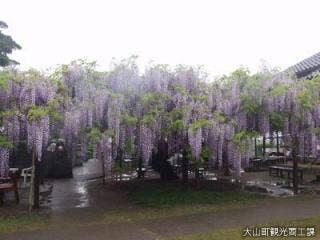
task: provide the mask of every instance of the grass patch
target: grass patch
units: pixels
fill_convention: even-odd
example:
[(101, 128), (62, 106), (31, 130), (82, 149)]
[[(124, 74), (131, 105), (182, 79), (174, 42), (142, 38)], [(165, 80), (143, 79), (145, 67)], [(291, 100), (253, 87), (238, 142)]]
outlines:
[[(170, 240), (242, 240), (247, 238), (242, 237), (243, 232), (243, 228), (234, 228), (230, 229), (220, 230), (216, 231), (207, 233), (194, 234), (179, 236), (174, 238), (170, 238)], [(272, 223), (273, 224), (260, 225), (260, 227), (271, 227), (271, 226), (275, 227), (279, 226), (288, 227), (315, 227), (316, 233), (316, 237), (309, 237), (306, 239), (319, 239), (319, 233), (317, 233), (317, 229), (319, 232), (320, 226), (320, 216), (311, 217), (307, 218), (288, 221), (284, 221)], [(248, 237), (248, 239), (284, 239), (288, 240), (301, 239), (305, 239), (307, 238), (295, 237)]]
[(240, 209), (244, 207), (251, 207), (255, 206), (255, 202), (250, 202), (245, 203), (241, 203), (226, 204), (214, 205), (190, 205), (178, 206), (167, 208), (140, 208), (134, 209), (127, 211), (122, 210), (120, 211), (114, 211), (103, 214), (103, 222), (108, 223), (118, 223), (135, 222), (145, 220), (163, 219), (167, 218), (187, 216), (189, 215), (205, 213), (212, 213), (220, 211), (235, 209)]
[(167, 208), (184, 205), (190, 205), (213, 204), (217, 205), (229, 203), (250, 202), (254, 200), (260, 199), (264, 198), (260, 195), (252, 194), (247, 192), (241, 191), (233, 191), (219, 192), (206, 189), (202, 189), (196, 190), (190, 187), (176, 186), (166, 185), (162, 185), (157, 187), (151, 186), (147, 186), (141, 189), (137, 189), (129, 194), (129, 196), (135, 204), (145, 207), (154, 208)]
[(44, 228), (48, 225), (48, 223), (47, 219), (43, 216), (35, 213), (27, 214), (29, 213), (25, 213), (23, 214), (19, 214), (15, 216), (12, 216), (0, 217), (0, 233), (6, 233), (20, 231), (29, 231)]
[(134, 208), (127, 210), (121, 210), (109, 212), (103, 215), (103, 221), (108, 223), (117, 222), (134, 222), (144, 220), (161, 219), (173, 217), (177, 217), (211, 212), (215, 212), (230, 209), (236, 209), (253, 206), (260, 200), (266, 199), (266, 197), (241, 191), (230, 191), (220, 192), (207, 189), (200, 189), (198, 190), (191, 187), (184, 187), (179, 184), (169, 183), (144, 183), (144, 184), (132, 187), (132, 184), (128, 190), (129, 199), (134, 203)]

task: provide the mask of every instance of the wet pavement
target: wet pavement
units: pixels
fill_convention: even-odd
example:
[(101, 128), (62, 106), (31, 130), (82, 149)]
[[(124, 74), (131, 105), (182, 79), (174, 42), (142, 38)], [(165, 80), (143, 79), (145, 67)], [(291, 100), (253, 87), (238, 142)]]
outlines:
[(103, 213), (120, 209), (128, 208), (128, 201), (126, 195), (118, 191), (114, 191), (111, 186), (103, 183), (101, 162), (96, 159), (91, 159), (80, 167), (73, 168), (73, 178), (48, 180), (42, 187), (41, 194), (41, 206), (50, 212), (51, 221), (57, 224), (64, 221), (79, 222), (90, 222), (95, 221), (100, 218)]
[(101, 162), (96, 159), (91, 159), (86, 162), (81, 167), (77, 167), (73, 169), (73, 178), (58, 179), (46, 180), (45, 184), (41, 186), (41, 205), (56, 211), (58, 210), (74, 208), (82, 208), (95, 207), (97, 204), (96, 199), (104, 198), (106, 196), (95, 196), (102, 193), (98, 189), (102, 187), (102, 166)]

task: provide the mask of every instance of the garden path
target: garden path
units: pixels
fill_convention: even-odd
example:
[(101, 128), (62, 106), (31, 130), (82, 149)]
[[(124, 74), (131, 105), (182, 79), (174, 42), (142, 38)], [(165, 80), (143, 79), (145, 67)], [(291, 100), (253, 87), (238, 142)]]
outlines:
[[(216, 212), (193, 214), (189, 215), (164, 218), (157, 218), (150, 220), (128, 221), (109, 223), (103, 220), (103, 215), (115, 211), (131, 211), (134, 207), (129, 202), (125, 194), (103, 185), (101, 179), (92, 179), (99, 176), (99, 162), (93, 160), (88, 162), (86, 166), (75, 170), (74, 179), (65, 179), (52, 181), (47, 194), (43, 196), (43, 205), (49, 216), (49, 225), (47, 229), (40, 229), (32, 231), (0, 234), (0, 240), (102, 240), (106, 239), (115, 240), (144, 240), (159, 239), (181, 235), (202, 232), (206, 232), (237, 227), (243, 227), (247, 225), (254, 225), (283, 220), (297, 219), (311, 216), (320, 215), (320, 197), (315, 197), (302, 200), (291, 200), (261, 201), (255, 205), (244, 207), (237, 209), (229, 209)], [(96, 171), (88, 171), (89, 168), (98, 170)]]

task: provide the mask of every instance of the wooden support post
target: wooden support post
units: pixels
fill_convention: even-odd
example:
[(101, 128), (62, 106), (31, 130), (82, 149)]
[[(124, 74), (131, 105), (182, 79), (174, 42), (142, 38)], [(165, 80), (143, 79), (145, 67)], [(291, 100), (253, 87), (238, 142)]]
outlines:
[(0, 192), (0, 206), (3, 205), (4, 192)]
[(266, 138), (264, 134), (263, 136), (263, 157), (265, 157), (266, 153)]
[(34, 196), (33, 209), (38, 209), (40, 206), (39, 202), (40, 196), (40, 180), (39, 167), (37, 165), (38, 165), (38, 161), (36, 159), (36, 164), (35, 163), (36, 170), (35, 168), (34, 185)]
[(144, 178), (144, 174), (142, 170), (143, 160), (142, 162), (142, 157), (140, 156), (138, 160), (139, 161), (138, 164), (138, 177), (139, 179)]
[(255, 153), (255, 157), (257, 157), (257, 140), (258, 139), (254, 138), (254, 143)]
[(276, 137), (277, 151), (277, 155), (279, 155), (279, 131), (276, 131)]
[(31, 182), (29, 196), (29, 211), (31, 211), (36, 208), (39, 208), (39, 182), (40, 184), (39, 178), (39, 174), (37, 169), (37, 165), (36, 152), (35, 143), (33, 143), (32, 152), (32, 167)]
[[(102, 166), (103, 180), (103, 184), (107, 183), (106, 182), (106, 178), (105, 163), (105, 157), (107, 156), (102, 156), (102, 154), (100, 154), (100, 158)], [(101, 147), (99, 145), (101, 144), (97, 144), (98, 147), (97, 147), (101, 153)]]

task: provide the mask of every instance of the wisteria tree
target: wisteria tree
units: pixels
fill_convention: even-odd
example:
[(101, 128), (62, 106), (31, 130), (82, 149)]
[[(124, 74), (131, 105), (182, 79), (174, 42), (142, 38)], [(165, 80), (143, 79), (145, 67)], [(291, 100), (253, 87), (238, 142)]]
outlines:
[(36, 167), (36, 163), (41, 162), (43, 153), (47, 145), (50, 135), (50, 118), (52, 121), (58, 118), (57, 109), (60, 103), (59, 98), (54, 98), (61, 95), (57, 91), (57, 84), (35, 70), (30, 70), (23, 73), (13, 69), (1, 71), (1, 87), (0, 92), (2, 103), (0, 108), (1, 112), (1, 157), (0, 161), (1, 171), (1, 176), (7, 176), (9, 172), (9, 160), (13, 153), (19, 154), (18, 147), (23, 141), (27, 141), (26, 149), (32, 156), (33, 171), (30, 195), (30, 208), (38, 207), (38, 193)]
[[(0, 176), (8, 176), (10, 157), (22, 140), (27, 140), (27, 149), (32, 156), (33, 163), (41, 162), (43, 153), (50, 138), (63, 138), (74, 166), (80, 164), (86, 159), (91, 145), (93, 149), (93, 156), (101, 160), (105, 178), (110, 178), (114, 169), (122, 165), (123, 158), (138, 159), (140, 168), (150, 165), (159, 171), (161, 176), (165, 176), (164, 171), (171, 171), (167, 160), (171, 157), (178, 157), (183, 153), (182, 160), (185, 166), (185, 173), (189, 173), (187, 167), (191, 164), (195, 170), (205, 164), (215, 168), (228, 175), (232, 173), (236, 179), (240, 179), (241, 173), (249, 164), (249, 159), (255, 155), (255, 138), (262, 136), (263, 142), (275, 133), (282, 136), (285, 145), (295, 151), (293, 155), (318, 154), (320, 118), (319, 95), (319, 77), (309, 80), (298, 80), (287, 72), (270, 71), (265, 68), (256, 74), (250, 74), (248, 70), (241, 68), (212, 82), (202, 68), (180, 65), (174, 68), (167, 65), (148, 64), (143, 74), (139, 70), (135, 55), (127, 59), (119, 61), (114, 60), (109, 72), (98, 71), (94, 62), (79, 60), (59, 67), (50, 75), (42, 74), (34, 70), (23, 72), (13, 69), (5, 69), (0, 72), (0, 131)], [(161, 158), (161, 164), (154, 163)], [(79, 159), (79, 145), (81, 153)]]

